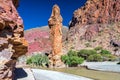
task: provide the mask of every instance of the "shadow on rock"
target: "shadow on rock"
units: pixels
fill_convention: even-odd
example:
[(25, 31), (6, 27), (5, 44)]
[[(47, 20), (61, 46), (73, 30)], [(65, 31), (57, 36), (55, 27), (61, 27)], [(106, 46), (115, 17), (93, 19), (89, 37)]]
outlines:
[(28, 75), (24, 70), (23, 68), (16, 68), (14, 72), (15, 74), (15, 79), (13, 80), (17, 80), (18, 79), (27, 77)]

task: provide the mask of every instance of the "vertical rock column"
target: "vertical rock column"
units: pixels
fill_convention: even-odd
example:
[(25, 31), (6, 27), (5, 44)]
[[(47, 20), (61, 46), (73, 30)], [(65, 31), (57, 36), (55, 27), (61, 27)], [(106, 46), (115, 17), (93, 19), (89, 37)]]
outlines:
[(52, 49), (50, 56), (50, 67), (61, 67), (62, 65), (61, 59), (62, 51), (62, 29), (61, 31), (62, 25), (62, 18), (60, 14), (60, 10), (58, 6), (59, 5), (54, 5), (53, 7), (51, 16), (48, 22), (48, 23), (50, 30), (50, 37), (51, 41)]

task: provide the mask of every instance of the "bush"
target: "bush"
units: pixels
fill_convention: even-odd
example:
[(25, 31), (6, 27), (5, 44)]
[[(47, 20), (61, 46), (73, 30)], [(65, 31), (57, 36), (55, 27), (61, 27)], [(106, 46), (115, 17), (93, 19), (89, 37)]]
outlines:
[(61, 58), (62, 61), (67, 65), (71, 67), (74, 67), (79, 66), (77, 65), (83, 63), (84, 59), (80, 57), (76, 56), (73, 56), (63, 55)]
[(75, 67), (79, 65), (77, 64), (82, 64), (84, 60), (83, 58), (76, 56), (71, 56), (73, 57), (69, 57), (69, 61), (68, 65), (71, 67)]
[(83, 49), (78, 52), (78, 56), (83, 58), (86, 59), (91, 55), (96, 54), (98, 53), (94, 50)]
[(99, 46), (93, 49), (97, 51), (102, 50), (102, 47)]
[(90, 55), (87, 59), (87, 61), (91, 61), (98, 62), (102, 61), (102, 56), (99, 54), (92, 54), (94, 55)]
[(61, 59), (67, 66), (69, 63), (69, 56), (67, 55), (63, 55), (62, 54)]
[(111, 54), (111, 52), (107, 50), (102, 49), (100, 53), (103, 54)]
[(72, 50), (71, 49), (68, 53), (67, 52), (68, 56), (77, 56), (77, 52)]
[(45, 67), (49, 62), (49, 60), (47, 56), (45, 55), (39, 54), (35, 54), (37, 55), (34, 55), (29, 58), (28, 58), (26, 63), (30, 65), (31, 64), (36, 66), (40, 66)]
[(77, 52), (75, 51), (70, 50), (67, 55), (63, 55), (61, 56), (61, 60), (67, 65), (71, 67), (75, 66), (73, 67), (77, 66), (79, 66), (77, 65), (83, 63), (84, 59), (80, 57), (77, 56)]
[(103, 58), (103, 61), (115, 61), (116, 60), (116, 56), (115, 56), (111, 54), (102, 54)]
[(28, 58), (26, 62), (26, 64), (30, 65), (31, 63), (32, 65), (32, 59), (30, 58)]

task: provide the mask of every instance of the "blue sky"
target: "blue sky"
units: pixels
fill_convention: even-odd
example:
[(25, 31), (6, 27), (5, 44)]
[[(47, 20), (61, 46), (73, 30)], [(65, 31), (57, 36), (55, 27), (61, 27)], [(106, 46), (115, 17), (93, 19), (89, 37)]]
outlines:
[(48, 24), (48, 20), (51, 14), (53, 5), (56, 4), (60, 7), (62, 18), (63, 16), (63, 25), (68, 26), (68, 24), (71, 19), (73, 15), (73, 12), (77, 9), (84, 5), (84, 3), (87, 1), (85, 0), (20, 0), (20, 4), (18, 10), (19, 13), (22, 18), (23, 18), (24, 22), (24, 26), (25, 30), (28, 29), (36, 27), (44, 26)]

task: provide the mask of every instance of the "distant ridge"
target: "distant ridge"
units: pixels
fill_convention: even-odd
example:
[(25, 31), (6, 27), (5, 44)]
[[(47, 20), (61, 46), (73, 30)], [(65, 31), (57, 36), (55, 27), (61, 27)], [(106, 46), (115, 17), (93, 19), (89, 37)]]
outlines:
[[(32, 54), (34, 52), (49, 52), (51, 49), (49, 35), (49, 27), (47, 26), (40, 26), (42, 27), (38, 27), (30, 29), (24, 31), (25, 37), (28, 42), (29, 46), (28, 47), (28, 54)], [(68, 29), (69, 28), (65, 26), (64, 25), (62, 29), (63, 35), (63, 40), (67, 39), (66, 38), (67, 33)]]

